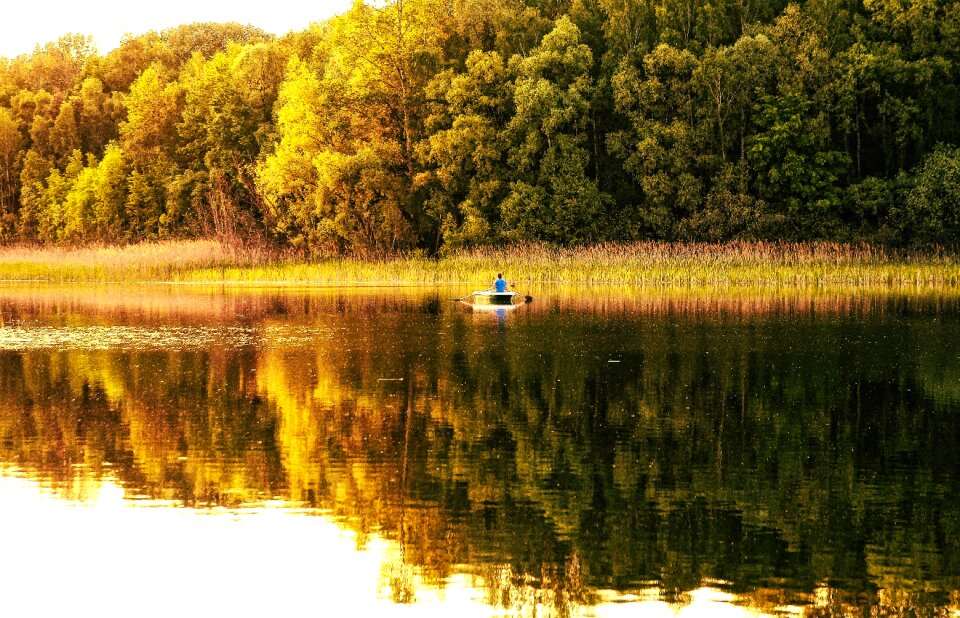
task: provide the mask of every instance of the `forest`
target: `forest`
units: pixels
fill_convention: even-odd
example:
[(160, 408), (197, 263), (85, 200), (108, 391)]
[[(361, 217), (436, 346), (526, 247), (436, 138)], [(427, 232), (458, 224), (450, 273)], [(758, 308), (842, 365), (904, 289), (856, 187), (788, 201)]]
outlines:
[(533, 242), (564, 246), (644, 240), (691, 241), (760, 240), (866, 242), (898, 247), (953, 246), (960, 237), (960, 2), (949, 0), (641, 0), (393, 0), (368, 4), (358, 0), (348, 12), (281, 37), (235, 23), (202, 23), (126, 37), (118, 48), (101, 55), (84, 34), (69, 35), (13, 59), (0, 58), (0, 243), (85, 244), (202, 237), (286, 248), (308, 255), (439, 255), (465, 247)]

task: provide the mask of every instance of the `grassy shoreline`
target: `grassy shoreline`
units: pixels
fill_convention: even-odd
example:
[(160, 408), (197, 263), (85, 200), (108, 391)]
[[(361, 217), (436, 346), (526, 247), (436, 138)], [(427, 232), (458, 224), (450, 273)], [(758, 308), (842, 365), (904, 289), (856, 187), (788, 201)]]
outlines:
[(333, 258), (311, 261), (259, 251), (231, 248), (210, 240), (143, 243), (135, 245), (74, 248), (8, 247), (0, 250), (0, 282), (133, 283), (306, 286), (402, 286), (445, 285), (484, 286), (501, 270), (520, 287), (551, 285), (611, 286), (656, 290), (841, 290), (883, 292), (960, 292), (960, 255), (941, 252), (894, 254), (876, 246), (827, 243), (793, 244), (746, 242), (720, 244), (642, 243), (559, 249), (535, 245), (497, 249), (476, 249), (436, 259), (418, 256), (407, 256), (385, 259)]

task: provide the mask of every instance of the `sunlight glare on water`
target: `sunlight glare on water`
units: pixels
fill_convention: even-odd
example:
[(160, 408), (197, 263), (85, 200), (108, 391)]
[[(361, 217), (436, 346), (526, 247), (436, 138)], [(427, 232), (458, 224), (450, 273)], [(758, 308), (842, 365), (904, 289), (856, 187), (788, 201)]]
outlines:
[[(405, 606), (390, 602), (383, 578), (399, 551), (395, 544), (375, 536), (358, 548), (356, 537), (323, 515), (282, 508), (192, 510), (126, 500), (123, 489), (112, 480), (103, 479), (89, 502), (64, 501), (12, 469), (0, 469), (0, 504), (7, 505), (0, 520), (6, 531), (23, 530), (22, 534), (6, 534), (0, 576), (4, 591), (2, 606), (13, 615), (68, 615), (95, 609), (99, 616), (153, 616), (217, 614), (228, 610), (232, 616), (257, 616), (278, 612), (299, 613), (312, 606), (326, 615), (408, 615), (415, 607), (417, 616), (501, 616), (525, 614), (521, 611), (498, 609), (485, 604), (485, 593), (465, 574), (451, 576), (444, 588), (414, 586), (415, 598)], [(608, 617), (631, 615), (699, 617), (760, 615), (732, 604), (733, 595), (705, 587), (690, 593), (691, 604), (679, 607), (653, 598), (620, 599), (573, 611), (574, 615)], [(50, 594), (51, 581), (56, 581), (56, 594)]]
[[(15, 476), (0, 476), (0, 503), (7, 505), (1, 518), (5, 531), (21, 530), (29, 532), (5, 535), (4, 552), (7, 558), (0, 562), (0, 581), (4, 582), (3, 607), (17, 615), (67, 615), (95, 608), (99, 615), (215, 615), (229, 608), (231, 615), (260, 616), (274, 612), (297, 612), (313, 606), (332, 615), (391, 615), (403, 612), (403, 607), (390, 602), (383, 589), (382, 575), (397, 547), (377, 537), (357, 547), (356, 538), (324, 516), (299, 514), (285, 509), (200, 510), (137, 505), (125, 500), (122, 487), (104, 479), (92, 503), (68, 503), (40, 489), (35, 482)], [(479, 596), (479, 591), (453, 587), (444, 591), (442, 612), (425, 607), (426, 615), (442, 615), (452, 609), (459, 615), (488, 616), (490, 608), (470, 598)], [(426, 606), (441, 600), (427, 589), (420, 602)], [(56, 580), (57, 594), (51, 594), (50, 583)]]

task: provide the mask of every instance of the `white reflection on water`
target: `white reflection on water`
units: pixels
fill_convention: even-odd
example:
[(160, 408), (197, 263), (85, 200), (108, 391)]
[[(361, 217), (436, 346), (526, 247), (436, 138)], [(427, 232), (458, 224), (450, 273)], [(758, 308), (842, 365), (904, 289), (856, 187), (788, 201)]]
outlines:
[[(389, 615), (409, 612), (409, 608), (392, 604), (382, 591), (381, 574), (396, 547), (377, 537), (358, 549), (355, 537), (327, 518), (273, 508), (201, 511), (126, 501), (122, 487), (106, 479), (90, 503), (70, 503), (45, 492), (33, 480), (0, 475), (0, 504), (4, 505), (0, 519), (4, 532), (4, 558), (0, 560), (1, 614), (21, 616), (42, 615), (154, 616), (229, 615), (256, 616), (311, 613), (328, 616), (355, 614)], [(467, 597), (481, 592), (451, 588), (441, 596), (424, 591), (417, 615), (490, 616), (490, 609)]]
[[(339, 616), (353, 615), (446, 617), (551, 615), (550, 608), (532, 606), (509, 609), (490, 607), (480, 581), (466, 574), (451, 575), (442, 589), (424, 585), (417, 576), (413, 580), (415, 598), (409, 605), (392, 603), (383, 576), (401, 556), (397, 544), (376, 536), (359, 548), (355, 536), (325, 516), (284, 508), (269, 508), (197, 510), (171, 507), (167, 502), (126, 500), (123, 488), (111, 479), (101, 479), (89, 502), (64, 501), (14, 469), (0, 469), (0, 521), (4, 551), (0, 563), (0, 614), (17, 616), (88, 615), (105, 616), (193, 616), (204, 615), (261, 616), (304, 615)], [(574, 608), (574, 616), (742, 616), (759, 614), (733, 604), (734, 596), (705, 587), (690, 594), (691, 603), (681, 608), (661, 601), (655, 588), (642, 597), (600, 593), (599, 605)]]
[(242, 326), (136, 326), (114, 325), (110, 326), (32, 326), (0, 327), (0, 350), (19, 351), (50, 349), (93, 350), (163, 350), (204, 349), (215, 346), (228, 347), (240, 347), (252, 345), (262, 341), (269, 341), (271, 346), (284, 345), (302, 345), (331, 340), (336, 334), (330, 329), (311, 327), (279, 325), (269, 325), (255, 328)]
[(34, 327), (10, 327), (0, 328), (0, 350), (20, 351), (42, 349), (100, 350), (115, 349), (171, 349), (202, 348), (214, 345), (243, 346), (252, 344), (254, 340), (248, 328), (234, 326), (200, 327), (147, 327), (125, 326), (68, 326), (64, 327), (38, 326)]

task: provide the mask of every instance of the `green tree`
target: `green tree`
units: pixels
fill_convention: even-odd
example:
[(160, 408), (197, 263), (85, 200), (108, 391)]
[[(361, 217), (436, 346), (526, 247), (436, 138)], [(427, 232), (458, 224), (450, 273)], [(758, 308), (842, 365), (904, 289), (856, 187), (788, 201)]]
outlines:
[(81, 139), (77, 119), (77, 111), (73, 102), (69, 98), (61, 104), (50, 132), (50, 139), (53, 156), (58, 163), (64, 163), (71, 157), (73, 152), (81, 148)]
[[(67, 172), (65, 186), (66, 191), (58, 208), (61, 214), (61, 219), (56, 223), (58, 240), (77, 242), (92, 240), (95, 223), (95, 213), (97, 174), (96, 161), (91, 157), (84, 166), (76, 172)], [(55, 200), (59, 196), (51, 196), (51, 200)], [(72, 160), (68, 168), (74, 164)]]
[(172, 58), (174, 68), (178, 68), (186, 64), (192, 57), (194, 53), (199, 53), (205, 58), (210, 58), (219, 52), (225, 51), (231, 43), (242, 45), (261, 43), (272, 39), (271, 35), (254, 26), (241, 24), (234, 22), (217, 23), (211, 22), (199, 22), (187, 24), (164, 30), (160, 34), (160, 38)]
[(50, 103), (51, 95), (45, 91), (34, 92), (24, 89), (19, 89), (10, 99), (9, 109), (17, 122), (26, 141), (25, 146), (30, 146), (29, 135), (29, 130), (36, 115), (45, 111)]
[(150, 67), (142, 73), (132, 85), (129, 93), (125, 98), (127, 113), (126, 120), (120, 124), (119, 131), (121, 145), (134, 164), (138, 166), (150, 164), (160, 158), (169, 158), (176, 145), (176, 125), (181, 120), (182, 101), (181, 86), (175, 82), (163, 82), (157, 67)]
[(54, 157), (55, 151), (52, 136), (55, 119), (60, 107), (61, 99), (56, 98), (44, 91), (38, 92), (31, 103), (32, 111), (28, 112), (30, 116), (30, 121), (28, 133), (30, 148), (36, 151), (44, 157)]
[(19, 209), (19, 167), (22, 154), (23, 141), (18, 123), (9, 109), (0, 107), (0, 241), (7, 241), (11, 239), (14, 233), (17, 213)]
[(34, 240), (41, 239), (40, 228), (41, 218), (45, 217), (46, 201), (45, 197), (46, 187), (46, 182), (53, 169), (52, 162), (41, 155), (36, 151), (30, 148), (24, 156), (23, 166), (20, 175), (20, 206), (17, 223), (17, 235), (24, 240)]
[(177, 82), (163, 82), (157, 68), (152, 66), (146, 70), (137, 78), (125, 100), (127, 119), (119, 125), (120, 146), (131, 167), (130, 192), (126, 206), (126, 218), (135, 237), (155, 238), (161, 231), (161, 217), (167, 217), (167, 221), (180, 222), (179, 205), (168, 199), (168, 187), (177, 175), (173, 157), (178, 142), (176, 128), (182, 116), (182, 88)]
[[(322, 55), (324, 64), (316, 69), (317, 89), (304, 73), (314, 69), (292, 65), (287, 77), (293, 82), (282, 87), (278, 114), (278, 144), (259, 172), (259, 181), (271, 200), (299, 204), (297, 215), (280, 223), (314, 250), (351, 247), (364, 252), (408, 248), (415, 244), (416, 233), (428, 227), (416, 185), (418, 170), (413, 146), (420, 141), (425, 106), (424, 92), (441, 54), (443, 12), (438, 2), (399, 0), (377, 8), (357, 2), (350, 11), (332, 20)], [(297, 125), (308, 132), (305, 140), (294, 135), (290, 130)], [(303, 163), (308, 156), (314, 171), (308, 171)], [(345, 182), (373, 183), (349, 187)], [(303, 192), (312, 179), (316, 184)], [(295, 220), (297, 231), (289, 226)]]
[(509, 193), (501, 204), (505, 236), (515, 240), (543, 240), (562, 243), (579, 243), (598, 239), (606, 232), (601, 225), (606, 198), (588, 175), (590, 156), (585, 146), (593, 81), (590, 76), (594, 58), (589, 48), (581, 42), (579, 28), (564, 16), (557, 21), (556, 27), (528, 57), (514, 57), (510, 65), (516, 73), (514, 92), (514, 114), (507, 125), (506, 133), (510, 142), (508, 163), (514, 171)]
[(772, 211), (787, 218), (788, 225), (781, 227), (781, 235), (798, 238), (833, 237), (838, 234), (843, 207), (842, 188), (849, 183), (852, 170), (852, 161), (841, 135), (849, 132), (850, 118), (840, 107), (849, 99), (841, 70), (829, 47), (829, 34), (797, 6), (791, 4), (765, 32), (771, 41), (769, 67), (772, 80), (757, 90), (750, 119), (752, 125), (749, 136), (744, 141), (745, 155), (755, 175), (755, 194), (769, 205)]
[(297, 247), (317, 247), (321, 240), (317, 237), (320, 217), (315, 208), (318, 175), (312, 159), (327, 145), (333, 143), (335, 135), (325, 130), (323, 95), (318, 75), (295, 56), (290, 62), (283, 82), (280, 87), (276, 107), (276, 130), (278, 138), (272, 152), (267, 155), (257, 167), (257, 186), (266, 203), (275, 231)]
[(654, 3), (643, 0), (600, 0), (600, 8), (604, 18), (604, 34), (608, 48), (613, 58), (622, 58), (629, 53), (643, 53), (652, 49), (659, 39), (659, 35)]
[(35, 92), (41, 90), (56, 94), (61, 94), (71, 90), (76, 83), (86, 63), (95, 53), (92, 37), (78, 34), (66, 34), (55, 42), (50, 42), (43, 45), (37, 45), (32, 53), (17, 57), (11, 63), (9, 70), (13, 81), (21, 87)]
[(861, 182), (851, 185), (845, 192), (847, 231), (851, 240), (869, 240), (885, 244), (899, 244), (903, 242), (902, 228), (892, 215), (905, 200), (907, 192), (912, 188), (912, 179), (905, 173), (901, 173), (891, 179), (875, 176), (866, 177)]
[(499, 53), (474, 51), (467, 60), (465, 71), (459, 75), (449, 70), (437, 76), (428, 90), (429, 98), (437, 102), (427, 121), (428, 138), (421, 144), (420, 157), (430, 170), (425, 175), (429, 182), (428, 212), (441, 224), (437, 244), (452, 249), (467, 245), (487, 244), (501, 239), (501, 214), (499, 206), (508, 192), (510, 176), (506, 161), (508, 141), (504, 131), (512, 114), (513, 86), (508, 68)]
[[(60, 242), (81, 234), (86, 227), (85, 222), (87, 207), (86, 195), (79, 191), (70, 197), (78, 178), (85, 172), (85, 161), (81, 152), (76, 150), (71, 155), (63, 171), (55, 167), (51, 169), (39, 194), (37, 205), (37, 234), (39, 239), (46, 242)], [(68, 211), (68, 198), (70, 202)]]
[(749, 168), (745, 159), (734, 163), (724, 163), (714, 177), (710, 179), (709, 188), (704, 198), (702, 207), (679, 223), (679, 237), (694, 241), (722, 242), (733, 239), (752, 239), (769, 237), (775, 234), (778, 226), (783, 224), (785, 218), (767, 214), (765, 204), (751, 193)]
[(650, 53), (644, 56), (640, 65), (629, 59), (622, 62), (613, 78), (613, 94), (617, 111), (628, 120), (627, 128), (608, 135), (608, 146), (613, 154), (623, 161), (623, 165), (639, 188), (639, 202), (632, 207), (627, 218), (633, 229), (631, 236), (640, 237), (651, 235), (662, 238), (674, 236), (676, 220), (698, 210), (702, 200), (703, 185), (698, 167), (702, 145), (706, 141), (700, 134), (702, 127), (696, 124), (698, 94), (694, 78), (700, 63), (691, 52), (660, 44)]
[(261, 229), (267, 212), (255, 187), (255, 165), (262, 147), (272, 129), (272, 113), (283, 74), (284, 63), (275, 46), (263, 44), (241, 46), (231, 43), (225, 51), (217, 53), (207, 61), (197, 53), (184, 69), (179, 82), (185, 95), (182, 120), (177, 127), (179, 142), (178, 156), (181, 168), (192, 171), (191, 178), (202, 183), (194, 189), (206, 193), (215, 192), (218, 198), (207, 205), (227, 208), (226, 212), (209, 217), (219, 235), (235, 235), (244, 229), (251, 233)]
[(380, 251), (394, 252), (410, 245), (411, 233), (409, 223), (404, 216), (403, 206), (404, 188), (403, 177), (395, 173), (394, 163), (402, 156), (399, 145), (394, 142), (372, 142), (348, 154), (324, 150), (313, 160), (318, 172), (317, 210), (321, 222), (318, 228), (318, 236), (322, 243), (339, 251), (348, 250), (357, 254), (375, 254)]
[(956, 245), (960, 236), (960, 148), (939, 144), (923, 161), (914, 175), (914, 187), (906, 194), (906, 200), (894, 208), (892, 214), (906, 242), (916, 245), (923, 244)]
[[(181, 219), (178, 212), (171, 212), (177, 202), (168, 199), (167, 183), (175, 172), (171, 164), (164, 160), (159, 160), (138, 168), (132, 168), (128, 181), (129, 192), (124, 205), (124, 217), (129, 238), (138, 240), (142, 239), (153, 240), (161, 237), (174, 236), (181, 230), (173, 224)], [(194, 203), (200, 201), (199, 195)]]
[(93, 206), (93, 220), (99, 238), (115, 241), (123, 239), (129, 230), (126, 219), (126, 208), (129, 192), (128, 188), (130, 167), (119, 145), (112, 143), (107, 146), (103, 157), (97, 167), (92, 189), (94, 201)]
[(789, 95), (780, 97), (766, 95), (755, 105), (754, 114), (757, 132), (747, 140), (747, 157), (756, 173), (759, 195), (788, 217), (793, 229), (783, 229), (786, 236), (817, 237), (833, 233), (840, 213), (842, 182), (849, 171), (850, 161), (846, 152), (829, 149), (829, 142), (825, 142), (822, 116), (815, 108), (812, 101)]
[(105, 92), (101, 80), (88, 76), (80, 85), (74, 104), (77, 114), (78, 131), (82, 150), (101, 157), (107, 144), (119, 137), (118, 125), (125, 111), (119, 100), (121, 95)]
[(163, 67), (167, 70), (173, 70), (177, 68), (172, 52), (157, 32), (151, 31), (138, 36), (125, 36), (118, 47), (101, 57), (96, 57), (86, 64), (85, 73), (88, 78), (95, 78), (102, 82), (105, 90), (109, 92), (127, 92), (139, 75), (152, 65)]

